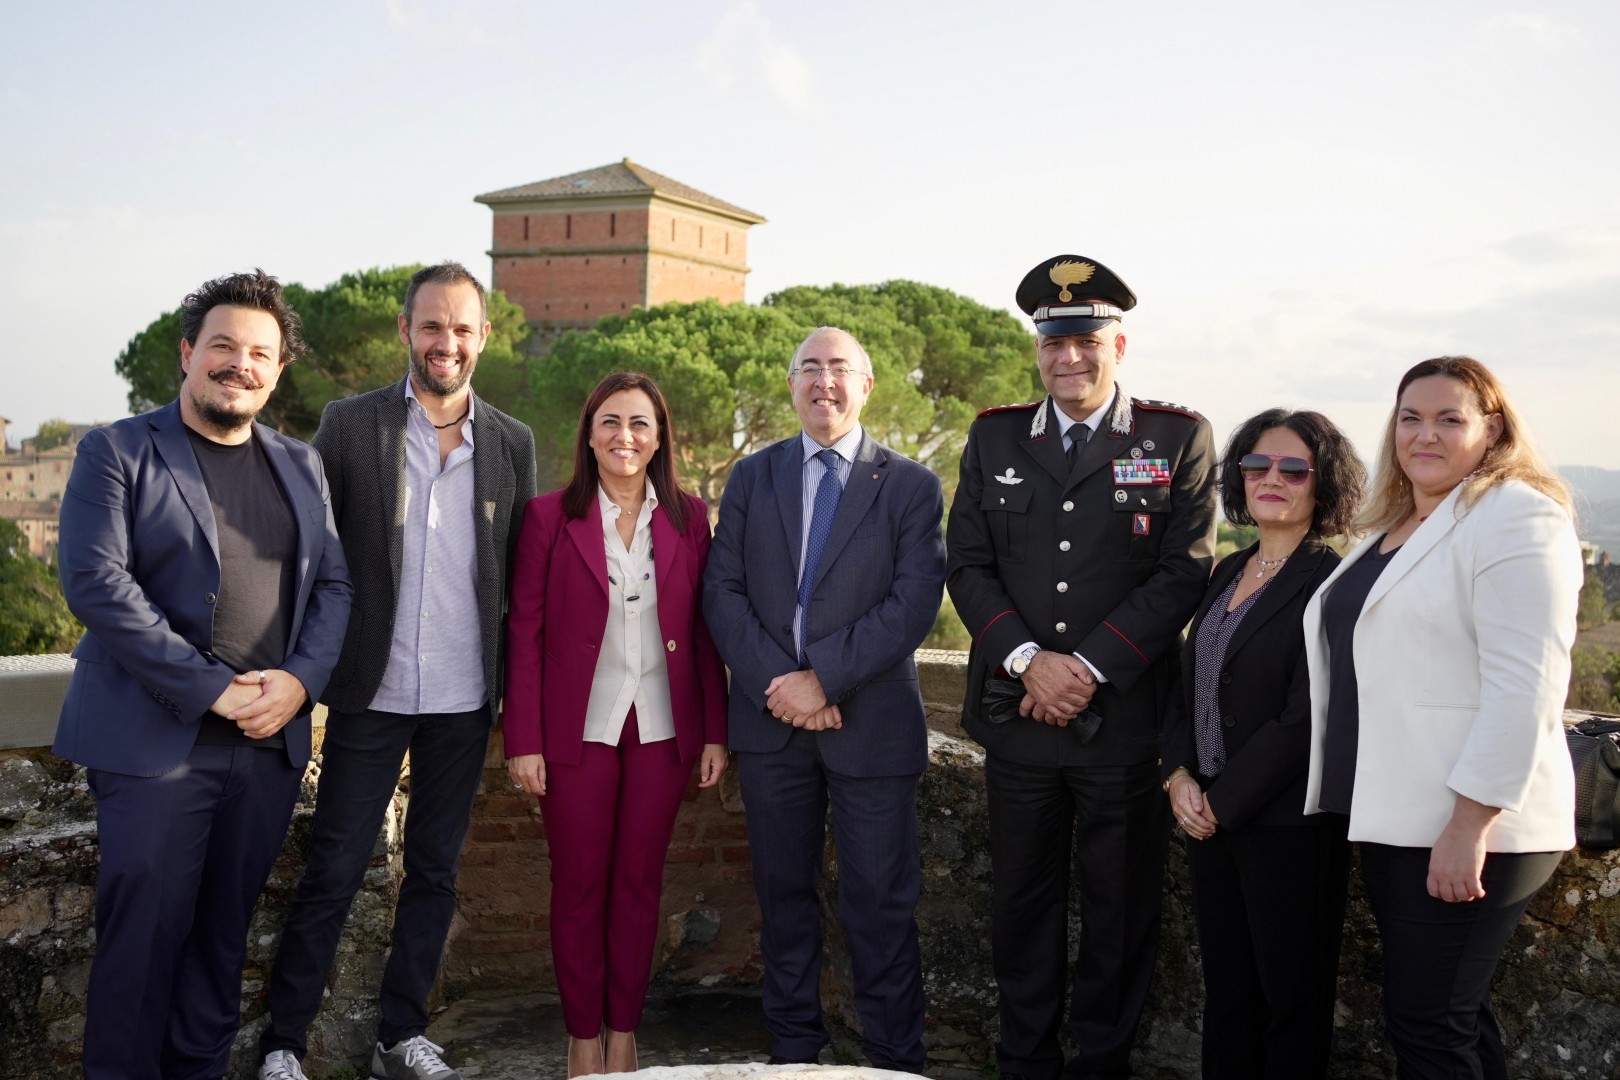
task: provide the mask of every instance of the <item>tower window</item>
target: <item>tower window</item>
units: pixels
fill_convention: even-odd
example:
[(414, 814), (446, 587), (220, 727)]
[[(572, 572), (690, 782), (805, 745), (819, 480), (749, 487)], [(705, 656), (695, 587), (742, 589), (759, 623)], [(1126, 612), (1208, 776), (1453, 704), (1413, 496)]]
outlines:
[(616, 213), (610, 213), (610, 237), (616, 237)]
[(528, 215), (523, 216), (523, 239), (527, 242), (530, 238), (530, 219)]
[(571, 214), (565, 214), (565, 239), (571, 239)]
[(676, 238), (676, 229), (677, 223), (672, 217), (671, 224), (671, 241), (673, 242)]

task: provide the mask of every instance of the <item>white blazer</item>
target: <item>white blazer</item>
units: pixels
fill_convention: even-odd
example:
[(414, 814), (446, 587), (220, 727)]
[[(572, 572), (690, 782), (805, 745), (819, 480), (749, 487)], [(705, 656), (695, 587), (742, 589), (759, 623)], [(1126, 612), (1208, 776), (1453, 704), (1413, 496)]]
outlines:
[[(1457, 793), (1502, 810), (1485, 839), (1488, 852), (1562, 851), (1574, 845), (1574, 779), (1562, 724), (1583, 568), (1572, 520), (1555, 502), (1521, 482), (1509, 481), (1492, 488), (1459, 517), (1458, 490), (1453, 490), (1394, 556), (1368, 594), (1352, 639), (1359, 697), (1359, 736), (1349, 838), (1407, 847), (1432, 847), (1451, 816)], [(1345, 571), (1379, 542), (1374, 535), (1346, 556), (1305, 608), (1304, 629), (1312, 697), (1312, 738), (1305, 813), (1318, 813), (1330, 679), (1328, 645), (1322, 615), (1323, 598)]]

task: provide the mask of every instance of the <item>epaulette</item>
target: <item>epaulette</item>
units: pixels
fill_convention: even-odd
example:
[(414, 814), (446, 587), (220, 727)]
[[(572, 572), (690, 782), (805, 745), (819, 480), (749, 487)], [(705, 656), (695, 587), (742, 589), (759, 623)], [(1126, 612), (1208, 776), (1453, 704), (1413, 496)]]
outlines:
[(978, 418), (1009, 411), (1035, 408), (1044, 404), (1044, 398), (1033, 402), (1009, 404), (988, 408), (977, 414)]
[(1140, 399), (1134, 399), (1135, 405), (1149, 410), (1170, 412), (1180, 414), (1196, 421), (1204, 421), (1206, 418), (1196, 411), (1188, 407), (1170, 402)]

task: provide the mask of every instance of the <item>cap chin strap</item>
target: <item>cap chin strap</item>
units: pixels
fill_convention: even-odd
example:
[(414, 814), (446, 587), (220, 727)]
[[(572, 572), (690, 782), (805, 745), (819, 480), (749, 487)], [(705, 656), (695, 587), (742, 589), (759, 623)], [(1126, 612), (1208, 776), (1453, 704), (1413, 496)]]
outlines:
[(1116, 305), (1104, 303), (1083, 303), (1085, 304), (1053, 305), (1037, 307), (1032, 316), (1033, 321), (1040, 322), (1070, 318), (1122, 318), (1123, 310)]

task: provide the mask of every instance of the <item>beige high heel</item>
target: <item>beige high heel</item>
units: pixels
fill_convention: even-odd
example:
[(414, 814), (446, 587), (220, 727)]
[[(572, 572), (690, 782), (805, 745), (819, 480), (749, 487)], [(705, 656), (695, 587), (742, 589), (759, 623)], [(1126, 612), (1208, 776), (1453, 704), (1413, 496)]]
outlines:
[(570, 1036), (567, 1057), (567, 1074), (570, 1079), (580, 1076), (602, 1074), (604, 1070), (604, 1047), (600, 1036), (593, 1039), (580, 1039)]

